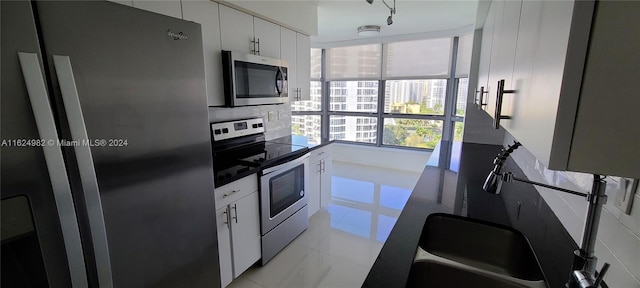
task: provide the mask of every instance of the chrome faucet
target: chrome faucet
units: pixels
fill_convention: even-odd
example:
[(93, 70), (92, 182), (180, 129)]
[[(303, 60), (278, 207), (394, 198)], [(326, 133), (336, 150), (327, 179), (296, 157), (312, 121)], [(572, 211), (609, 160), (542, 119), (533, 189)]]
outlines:
[(597, 232), (602, 209), (607, 200), (605, 193), (606, 183), (601, 175), (595, 174), (594, 175), (591, 193), (583, 193), (541, 183), (517, 177), (510, 172), (502, 172), (502, 168), (506, 159), (516, 149), (522, 145), (518, 142), (514, 140), (514, 144), (509, 146), (501, 151), (494, 160), (494, 168), (489, 174), (483, 185), (483, 190), (493, 194), (500, 194), (503, 182), (509, 183), (514, 181), (518, 181), (585, 197), (589, 203), (583, 233), (580, 249), (574, 251), (574, 260), (572, 265), (570, 278), (565, 287), (572, 288), (599, 288), (610, 265), (606, 262), (599, 273), (596, 270), (597, 258), (594, 253), (597, 237)]

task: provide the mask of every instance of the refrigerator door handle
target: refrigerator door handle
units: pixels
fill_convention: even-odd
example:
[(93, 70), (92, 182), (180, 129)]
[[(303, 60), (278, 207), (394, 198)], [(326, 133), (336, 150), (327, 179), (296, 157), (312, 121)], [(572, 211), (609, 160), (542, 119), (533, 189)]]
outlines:
[(74, 147), (82, 185), (89, 221), (92, 240), (95, 256), (98, 277), (99, 287), (113, 287), (112, 275), (106, 231), (99, 189), (89, 140), (79, 99), (70, 59), (68, 56), (53, 55), (53, 61), (59, 84), (71, 134), (72, 140), (79, 144)]
[(48, 95), (37, 53), (18, 52), (18, 56), (39, 135), (44, 142), (43, 151), (51, 183), (62, 232), (68, 262), (71, 281), (73, 287), (87, 287), (88, 285), (82, 245), (75, 210), (66, 168), (60, 146), (57, 145), (59, 141), (52, 110), (49, 102)]

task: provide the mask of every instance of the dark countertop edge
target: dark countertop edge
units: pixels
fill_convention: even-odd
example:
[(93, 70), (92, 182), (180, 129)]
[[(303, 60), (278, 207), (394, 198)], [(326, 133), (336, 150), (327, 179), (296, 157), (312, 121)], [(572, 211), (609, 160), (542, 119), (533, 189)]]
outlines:
[[(455, 214), (450, 212), (451, 208), (446, 208), (423, 195), (429, 185), (433, 185), (428, 175), (445, 169), (426, 165), (398, 219), (365, 280), (362, 287), (405, 287), (417, 248), (422, 229), (427, 218), (430, 214), (437, 213)], [(482, 194), (481, 188), (483, 179), (480, 175), (486, 175), (492, 166), (491, 160), (503, 147), (499, 145), (494, 145), (470, 143), (463, 143), (461, 154), (460, 170), (457, 181), (456, 191), (466, 191), (467, 197), (468, 215), (461, 215), (475, 219), (486, 220), (487, 216), (476, 213), (472, 216), (471, 209), (474, 205), (485, 206), (490, 203), (482, 203), (488, 200), (493, 204), (502, 203), (501, 199)], [(470, 194), (479, 194), (480, 197), (470, 197)], [(473, 201), (479, 198), (484, 198), (480, 201)], [(465, 187), (461, 187), (464, 182)]]
[(218, 189), (218, 188), (231, 183), (258, 172), (260, 171), (260, 167), (252, 167), (252, 169), (247, 170), (247, 171), (232, 177), (228, 178), (218, 181), (214, 180), (214, 189)]
[(324, 147), (335, 142), (335, 140), (330, 140), (328, 141), (323, 141), (319, 144), (312, 144), (315, 146), (308, 145), (309, 151), (313, 151)]

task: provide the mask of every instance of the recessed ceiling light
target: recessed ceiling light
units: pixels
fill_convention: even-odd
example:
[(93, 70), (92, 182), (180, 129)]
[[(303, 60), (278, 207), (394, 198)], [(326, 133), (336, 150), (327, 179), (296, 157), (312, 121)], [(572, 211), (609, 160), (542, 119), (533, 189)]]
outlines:
[(380, 30), (380, 26), (374, 25), (364, 25), (366, 26), (362, 26), (358, 27), (358, 35), (361, 36), (376, 36), (379, 34)]

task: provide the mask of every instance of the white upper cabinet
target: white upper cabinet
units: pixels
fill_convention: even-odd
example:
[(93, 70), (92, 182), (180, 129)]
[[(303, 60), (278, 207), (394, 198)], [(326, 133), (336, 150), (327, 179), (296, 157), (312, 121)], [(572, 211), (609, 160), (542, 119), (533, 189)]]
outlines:
[(286, 28), (281, 27), (281, 59), (287, 62), (288, 66), (288, 82), (289, 94), (291, 101), (295, 101), (297, 90), (299, 88), (297, 82), (297, 65), (296, 67), (297, 60), (297, 43), (296, 45), (297, 37), (296, 32)]
[(489, 76), (489, 70), (491, 61), (492, 47), (493, 33), (495, 21), (495, 10), (490, 9), (485, 23), (483, 28), (479, 67), (478, 76), (478, 81), (476, 95), (476, 102), (483, 110), (487, 110), (487, 104), (489, 92), (488, 90)]
[[(640, 29), (640, 24), (636, 19), (640, 12), (640, 1), (522, 1), (515, 35), (507, 19), (512, 16), (509, 6), (518, 2), (507, 1), (502, 4), (496, 1), (491, 5), (503, 5), (504, 12), (502, 22), (495, 22), (491, 52), (489, 75), (490, 99), (496, 96), (496, 85), (490, 80), (505, 79), (505, 88), (514, 92), (504, 96), (503, 115), (510, 115), (511, 119), (501, 120), (501, 126), (505, 128), (546, 166), (555, 170), (565, 170), (636, 178), (640, 177), (640, 130), (637, 126), (640, 121), (637, 110), (640, 105), (640, 99), (637, 95), (637, 69), (640, 65), (640, 42), (631, 39)], [(512, 74), (500, 68), (509, 67), (505, 63), (514, 54)], [(503, 31), (498, 38), (495, 31)], [(489, 44), (482, 43), (483, 50)], [(488, 53), (481, 50), (481, 55)], [(510, 46), (514, 40), (516, 45)]]
[[(485, 91), (489, 91), (485, 95), (487, 105), (486, 110), (491, 115), (495, 115), (497, 107), (498, 89), (498, 81), (505, 80), (504, 90), (511, 90), (513, 85), (512, 77), (513, 73), (516, 49), (519, 22), (521, 5), (522, 1), (509, 1), (500, 0), (492, 2), (491, 9), (495, 15), (491, 48), (490, 66), (489, 71), (488, 82)], [(501, 115), (510, 115), (509, 103), (511, 99), (512, 95), (504, 94)]]
[(164, 0), (160, 1), (152, 0), (133, 0), (132, 3), (133, 7), (168, 16), (176, 18), (182, 18), (181, 1), (179, 0)]
[(253, 54), (257, 46), (253, 44), (254, 38), (254, 33), (253, 16), (228, 7), (221, 4), (219, 10), (220, 22), (221, 44), (222, 50), (236, 51), (248, 54)]
[(297, 33), (296, 41), (297, 51), (297, 60), (296, 65), (297, 81), (299, 90), (298, 95), (298, 100), (310, 100), (310, 37), (303, 34)]
[(248, 54), (254, 54), (277, 59), (281, 58), (280, 43), (281, 45), (280, 29), (279, 25), (261, 19), (226, 6), (220, 4), (220, 21), (222, 50), (236, 51)]
[(182, 0), (182, 8), (185, 20), (193, 21), (197, 23), (201, 24), (203, 47), (206, 89), (208, 106), (221, 106), (225, 104), (223, 94), (221, 48), (220, 32), (219, 11), (218, 4), (207, 0)]
[[(569, 170), (582, 171), (636, 178), (640, 178), (640, 114), (638, 110), (640, 106), (640, 98), (638, 94), (638, 67), (640, 67), (640, 41), (638, 41), (640, 1), (598, 1), (589, 41), (590, 45), (587, 53), (579, 95), (578, 106), (575, 118), (563, 119), (556, 124), (556, 130), (560, 130), (565, 124), (574, 124), (568, 166)], [(572, 70), (583, 66), (574, 64), (580, 59), (569, 58), (566, 62), (565, 70), (559, 105), (559, 119), (567, 108), (575, 104), (576, 100), (570, 98), (564, 99), (566, 93), (578, 93), (564, 87), (579, 79), (566, 79)], [(575, 51), (574, 41), (583, 41), (572, 29), (569, 45), (569, 51)]]
[(257, 50), (256, 54), (267, 57), (279, 59), (281, 58), (281, 27), (275, 24), (256, 17), (253, 18), (254, 26), (255, 36), (257, 43)]
[(310, 37), (296, 32), (283, 27), (281, 27), (281, 51), (282, 59), (286, 61), (289, 69), (288, 73), (289, 95), (291, 101), (295, 101), (310, 100)]

